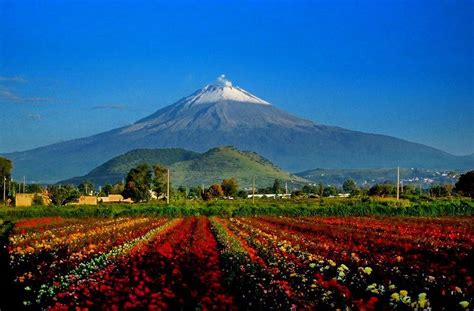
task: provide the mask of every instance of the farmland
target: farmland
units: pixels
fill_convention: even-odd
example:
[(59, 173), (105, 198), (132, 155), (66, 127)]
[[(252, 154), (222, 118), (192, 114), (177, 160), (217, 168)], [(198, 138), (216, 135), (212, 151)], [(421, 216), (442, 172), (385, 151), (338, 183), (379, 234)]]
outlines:
[(9, 233), (5, 250), (8, 260), (1, 270), (7, 272), (2, 285), (9, 298), (8, 307), (67, 309), (72, 307), (117, 309), (121, 308), (180, 309), (319, 309), (324, 310), (347, 309), (374, 309), (418, 310), (427, 308), (453, 310), (469, 308), (473, 303), (473, 270), (474, 225), (472, 216), (426, 217), (374, 216), (308, 216), (294, 217), (262, 215), (254, 217), (220, 217), (214, 216), (158, 217), (154, 216), (71, 218), (56, 216), (19, 219)]

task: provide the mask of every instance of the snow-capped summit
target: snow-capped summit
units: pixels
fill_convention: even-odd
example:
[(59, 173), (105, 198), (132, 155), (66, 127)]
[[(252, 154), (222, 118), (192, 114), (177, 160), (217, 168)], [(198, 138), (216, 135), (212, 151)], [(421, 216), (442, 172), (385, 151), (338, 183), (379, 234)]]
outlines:
[(185, 99), (189, 106), (190, 105), (209, 103), (212, 103), (222, 101), (231, 101), (265, 105), (271, 105), (267, 101), (263, 100), (239, 87), (233, 85), (231, 81), (225, 78), (225, 75), (220, 75), (217, 79), (215, 83), (206, 86)]
[(469, 168), (474, 167), (474, 156), (462, 157), (451, 155), (434, 148), (382, 135), (364, 133), (315, 123), (283, 111), (263, 100), (235, 86), (222, 75), (216, 82), (205, 87), (171, 105), (161, 108), (154, 113), (132, 124), (92, 136), (59, 143), (27, 151), (8, 154), (4, 155), (15, 163), (15, 178), (28, 175), (30, 179), (47, 183), (85, 174), (93, 168), (113, 157), (138, 148), (181, 148), (197, 151), (204, 151), (220, 145), (232, 145), (242, 150), (250, 150), (255, 151), (282, 167), (291, 171), (302, 171), (317, 167), (336, 168), (393, 167), (397, 166), (444, 169)]

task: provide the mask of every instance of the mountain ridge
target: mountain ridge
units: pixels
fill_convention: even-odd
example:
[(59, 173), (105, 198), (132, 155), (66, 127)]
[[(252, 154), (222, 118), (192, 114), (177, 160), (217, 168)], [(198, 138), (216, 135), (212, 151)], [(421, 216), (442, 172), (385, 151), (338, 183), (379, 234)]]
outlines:
[[(220, 145), (232, 145), (241, 150), (253, 150), (288, 171), (298, 172), (316, 167), (335, 168), (381, 167), (391, 167), (396, 166), (443, 169), (462, 169), (474, 167), (474, 156), (455, 156), (435, 148), (385, 135), (368, 133), (315, 123), (281, 110), (270, 104), (259, 104), (239, 101), (245, 95), (207, 96), (215, 101), (202, 101), (196, 105), (197, 95), (210, 91), (208, 86), (179, 100), (132, 124), (94, 135), (20, 152), (3, 154), (15, 163), (14, 177), (19, 178), (26, 176), (30, 181), (53, 182), (71, 177), (85, 174), (93, 168), (114, 157), (130, 150), (142, 148), (181, 148), (198, 152), (202, 152)], [(224, 92), (228, 89), (238, 92), (243, 89), (235, 87), (227, 80), (222, 80), (212, 88)]]

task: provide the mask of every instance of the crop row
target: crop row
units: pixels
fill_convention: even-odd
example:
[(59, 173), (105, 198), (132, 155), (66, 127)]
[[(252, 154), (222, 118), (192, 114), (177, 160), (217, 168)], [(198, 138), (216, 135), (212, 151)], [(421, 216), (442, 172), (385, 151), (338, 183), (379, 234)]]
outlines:
[(471, 218), (323, 217), (272, 217), (224, 218), (203, 216), (170, 219), (162, 218), (73, 219), (41, 218), (18, 223), (11, 234), (8, 247), (9, 259), (6, 274), (10, 282), (11, 306), (19, 304), (27, 308), (47, 308), (63, 310), (72, 308), (145, 309), (315, 309), (326, 310), (345, 309), (391, 309), (400, 310), (447, 309), (451, 310), (468, 308), (473, 302), (472, 268), (474, 240), (474, 226)]

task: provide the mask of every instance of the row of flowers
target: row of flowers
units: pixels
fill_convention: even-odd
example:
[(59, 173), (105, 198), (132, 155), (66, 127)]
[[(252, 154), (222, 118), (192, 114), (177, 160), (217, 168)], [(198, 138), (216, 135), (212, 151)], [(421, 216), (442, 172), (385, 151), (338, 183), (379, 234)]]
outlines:
[(470, 308), (473, 302), (473, 290), (471, 261), (473, 257), (474, 233), (472, 220), (459, 218), (341, 217), (310, 217), (294, 218), (265, 216), (244, 218), (192, 217), (171, 220), (162, 218), (77, 219), (50, 218), (22, 221), (14, 230), (8, 247), (13, 284), (26, 307), (64, 310), (76, 308), (141, 309), (296, 309), (347, 310), (352, 309), (371, 310), (380, 309), (413, 310), (434, 309), (461, 310)]
[[(472, 301), (472, 284), (469, 272), (469, 257), (472, 257), (472, 243), (467, 242), (469, 237), (458, 240), (453, 249), (446, 247), (442, 251), (453, 255), (448, 261), (441, 261), (432, 253), (440, 253), (429, 247), (430, 243), (415, 243), (421, 236), (413, 236), (412, 252), (420, 260), (383, 260), (395, 254), (406, 254), (393, 238), (384, 238), (379, 226), (351, 226), (350, 223), (364, 222), (368, 219), (354, 218), (334, 218), (334, 224), (329, 225), (331, 218), (308, 218), (303, 220), (265, 217), (234, 219), (229, 228), (247, 239), (251, 245), (260, 252), (261, 256), (279, 267), (283, 278), (288, 276), (296, 293), (300, 292), (305, 298), (311, 297), (311, 287), (317, 295), (309, 300), (320, 305), (327, 303), (331, 306), (344, 307), (344, 300), (350, 306), (377, 307), (390, 306), (397, 309), (415, 308), (420, 309), (436, 306), (452, 309), (467, 307)], [(403, 232), (412, 231), (417, 224), (408, 219), (395, 219), (376, 219), (375, 222), (385, 222), (384, 227), (394, 222), (403, 237), (408, 238)], [(464, 230), (468, 236), (473, 232), (459, 226), (454, 230)], [(451, 227), (444, 223), (447, 236)], [(320, 291), (321, 287), (332, 294), (327, 295)], [(455, 267), (454, 273), (445, 267)], [(406, 240), (399, 243), (405, 248)], [(378, 237), (374, 239), (372, 233)], [(433, 239), (439, 238), (435, 234)], [(320, 301), (321, 296), (326, 299)]]
[(209, 227), (209, 220), (205, 218), (187, 218), (183, 220), (173, 220), (179, 223), (162, 232), (133, 250), (129, 256), (124, 256), (119, 260), (110, 265), (65, 288), (54, 297), (53, 309), (66, 309), (72, 307), (108, 306), (109, 308), (164, 309), (198, 309), (225, 308), (233, 305), (233, 297), (227, 293), (223, 286), (222, 273), (219, 264), (219, 254), (217, 248), (217, 243)]
[[(129, 250), (133, 246), (156, 233), (166, 221), (165, 219), (141, 218), (120, 219), (113, 221), (108, 220), (104, 227), (104, 221), (89, 219), (88, 223), (71, 224), (75, 229), (79, 225), (84, 228), (87, 235), (80, 239), (71, 239), (68, 245), (66, 236), (61, 235), (57, 238), (64, 239), (63, 244), (33, 252), (25, 254), (18, 254), (14, 246), (10, 246), (10, 268), (13, 273), (14, 283), (18, 289), (19, 295), (23, 296), (24, 305), (34, 304), (37, 299), (42, 287), (45, 288), (46, 284), (51, 284), (47, 292), (52, 293), (50, 288), (55, 288), (62, 283), (58, 280), (65, 275), (76, 275), (78, 271), (86, 272), (83, 265), (97, 266), (97, 263), (114, 257)], [(38, 245), (48, 244), (49, 240), (37, 240), (29, 239), (32, 248)], [(69, 228), (56, 228), (53, 232), (71, 232)], [(48, 232), (44, 237), (50, 236)], [(71, 282), (75, 278), (71, 277)]]

